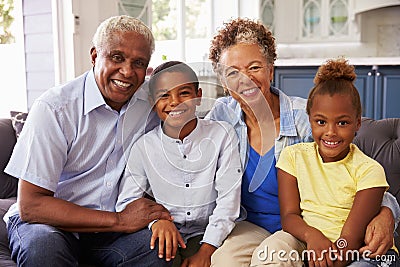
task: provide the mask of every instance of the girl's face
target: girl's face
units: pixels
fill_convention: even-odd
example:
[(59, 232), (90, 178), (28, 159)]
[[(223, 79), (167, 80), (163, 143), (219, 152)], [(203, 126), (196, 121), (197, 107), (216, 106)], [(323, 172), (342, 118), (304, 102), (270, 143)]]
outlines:
[(332, 162), (339, 161), (346, 157), (349, 151), (349, 147), (353, 139), (361, 124), (361, 117), (357, 115), (357, 111), (353, 105), (351, 95), (334, 94), (332, 97), (328, 94), (315, 96), (310, 111), (309, 118), (312, 130), (312, 134), (315, 142), (317, 143), (320, 155), (324, 162)]
[(270, 82), (273, 78), (273, 65), (268, 63), (257, 44), (238, 44), (228, 48), (222, 52), (218, 66), (218, 70), (221, 82), (225, 89), (228, 90), (230, 95), (240, 103), (243, 101), (250, 103), (258, 100), (262, 95), (267, 96), (270, 94)]

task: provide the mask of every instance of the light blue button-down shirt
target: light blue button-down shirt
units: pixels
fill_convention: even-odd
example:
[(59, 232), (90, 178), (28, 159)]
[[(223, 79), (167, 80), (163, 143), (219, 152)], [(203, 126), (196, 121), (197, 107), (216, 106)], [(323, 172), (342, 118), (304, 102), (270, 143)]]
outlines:
[[(142, 89), (138, 90), (127, 104), (123, 106), (119, 113), (106, 104), (95, 81), (93, 71), (90, 71), (64, 85), (50, 89), (36, 100), (29, 113), (28, 118), (5, 171), (9, 174), (54, 192), (55, 197), (69, 201), (88, 208), (107, 211), (115, 211), (115, 206), (118, 194), (119, 181), (125, 167), (127, 155), (132, 145), (145, 131), (146, 119), (150, 123), (146, 128), (151, 128), (158, 124), (158, 119), (152, 111), (147, 99), (149, 95)], [(5, 221), (9, 217), (18, 213), (17, 205), (13, 205), (5, 216)]]
[[(276, 160), (278, 160), (282, 149), (287, 146), (302, 142), (309, 142), (313, 141), (311, 129), (306, 108), (307, 100), (299, 97), (288, 96), (278, 89), (271, 86), (271, 92), (279, 96), (280, 108), (280, 130), (279, 135), (275, 140), (275, 154)], [(229, 123), (234, 127), (239, 138), (240, 146), (240, 152), (243, 168), (246, 168), (247, 159), (249, 148), (247, 133), (247, 127), (244, 121), (243, 112), (238, 102), (229, 96), (230, 97), (223, 97), (218, 99), (213, 107), (206, 117), (208, 119), (225, 121)], [(387, 192), (385, 192), (382, 203), (382, 206), (388, 207), (392, 210), (395, 220), (396, 228), (400, 218), (400, 207), (394, 196)]]
[(223, 241), (233, 228), (235, 219), (239, 216), (240, 200), (240, 193), (242, 173), (238, 149), (238, 140), (232, 127), (227, 122), (217, 122), (198, 119), (196, 128), (186, 137), (182, 140), (172, 138), (164, 134), (160, 126), (151, 131), (138, 140), (133, 146), (124, 175), (121, 181), (119, 198), (117, 204), (117, 211), (124, 209), (128, 203), (142, 196), (146, 192), (153, 196), (157, 202), (163, 204), (171, 213), (174, 218), (174, 222), (186, 243), (187, 239), (204, 233), (202, 241), (217, 247), (221, 245)]

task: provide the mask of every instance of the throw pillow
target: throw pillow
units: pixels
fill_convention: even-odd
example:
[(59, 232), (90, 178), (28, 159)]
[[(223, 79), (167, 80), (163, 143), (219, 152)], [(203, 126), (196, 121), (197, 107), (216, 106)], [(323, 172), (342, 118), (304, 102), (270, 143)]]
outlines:
[(22, 130), (27, 117), (28, 113), (15, 111), (10, 111), (12, 125), (14, 129), (16, 137), (18, 138)]

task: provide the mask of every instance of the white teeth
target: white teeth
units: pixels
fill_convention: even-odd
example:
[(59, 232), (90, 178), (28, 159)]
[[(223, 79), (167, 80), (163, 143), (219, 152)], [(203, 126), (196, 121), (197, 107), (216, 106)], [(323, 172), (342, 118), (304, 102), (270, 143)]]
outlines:
[(331, 145), (335, 145), (339, 143), (340, 142), (334, 142), (324, 141), (326, 144)]
[(246, 96), (251, 94), (255, 92), (257, 89), (258, 91), (258, 88), (254, 88), (252, 89), (246, 90), (241, 93)]
[(113, 80), (115, 84), (119, 85), (117, 86), (125, 87), (129, 87), (130, 85), (130, 83), (126, 83), (118, 80)]
[(177, 116), (183, 113), (185, 111), (181, 110), (183, 111), (171, 111), (169, 114), (169, 116), (173, 116), (171, 117)]

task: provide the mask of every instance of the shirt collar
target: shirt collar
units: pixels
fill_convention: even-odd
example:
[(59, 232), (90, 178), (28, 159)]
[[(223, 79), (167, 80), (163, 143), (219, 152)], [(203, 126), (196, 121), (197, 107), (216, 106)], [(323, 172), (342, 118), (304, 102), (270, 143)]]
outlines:
[(93, 69), (89, 71), (85, 81), (84, 98), (84, 112), (85, 116), (87, 114), (98, 107), (106, 104), (104, 99), (99, 89), (95, 80), (94, 75)]
[(292, 103), (289, 97), (280, 90), (271, 86), (271, 92), (279, 96), (280, 108), (280, 136), (297, 136), (297, 132), (295, 122), (292, 105)]

